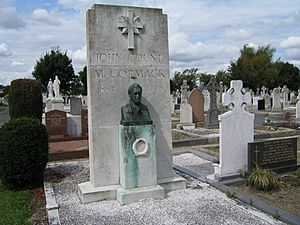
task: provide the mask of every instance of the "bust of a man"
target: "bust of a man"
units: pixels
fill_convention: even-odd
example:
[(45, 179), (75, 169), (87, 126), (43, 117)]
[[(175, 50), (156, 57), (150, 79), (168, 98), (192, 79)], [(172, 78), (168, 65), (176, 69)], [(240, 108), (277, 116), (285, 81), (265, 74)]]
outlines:
[(139, 125), (152, 124), (152, 122), (147, 106), (141, 103), (142, 93), (142, 87), (137, 83), (133, 83), (135, 84), (130, 85), (128, 89), (128, 94), (130, 98), (129, 102), (125, 105), (121, 107), (121, 124), (127, 126), (135, 125)]

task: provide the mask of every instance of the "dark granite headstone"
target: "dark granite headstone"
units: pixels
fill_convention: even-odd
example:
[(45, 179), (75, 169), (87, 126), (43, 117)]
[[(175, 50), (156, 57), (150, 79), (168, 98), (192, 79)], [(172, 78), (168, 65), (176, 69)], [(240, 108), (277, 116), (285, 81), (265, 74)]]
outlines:
[(258, 102), (258, 110), (265, 110), (265, 99), (259, 99)]
[(48, 135), (57, 136), (67, 136), (67, 119), (66, 112), (58, 110), (52, 110), (50, 111), (45, 113), (46, 122), (46, 126), (48, 133)]
[(216, 80), (216, 76), (212, 76), (210, 80), (210, 81), (206, 87), (210, 94), (210, 107), (207, 113), (207, 127), (210, 128), (218, 128), (219, 124), (219, 122), (218, 117), (220, 113), (217, 107), (216, 96), (216, 92), (219, 91), (219, 85)]
[(88, 110), (82, 110), (81, 113), (81, 126), (82, 130), (81, 135), (84, 136), (88, 136)]
[(297, 136), (292, 138), (288, 138), (276, 139), (265, 141), (261, 141), (250, 143), (248, 143), (248, 171), (250, 171), (257, 166), (262, 168), (271, 169), (275, 171), (280, 172), (291, 171), (297, 169)]

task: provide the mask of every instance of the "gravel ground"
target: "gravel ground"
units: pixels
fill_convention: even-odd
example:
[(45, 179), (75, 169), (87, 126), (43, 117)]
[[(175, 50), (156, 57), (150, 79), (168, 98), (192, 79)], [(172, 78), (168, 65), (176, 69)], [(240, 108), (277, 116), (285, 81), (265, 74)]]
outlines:
[[(151, 199), (143, 200), (123, 206), (116, 201), (104, 201), (85, 204), (81, 204), (77, 194), (77, 184), (89, 180), (89, 171), (88, 160), (80, 161), (57, 163), (53, 163), (49, 164), (49, 172), (55, 179), (53, 184), (57, 202), (60, 206), (59, 211), (62, 225), (94, 225), (98, 224), (105, 225), (148, 225), (152, 224), (169, 225), (199, 225), (203, 224), (208, 225), (226, 224), (231, 225), (260, 225), (283, 224), (274, 220), (270, 217), (253, 209), (248, 206), (244, 206), (228, 198), (222, 193), (206, 184), (186, 176), (188, 182), (188, 189), (170, 192), (166, 198), (162, 200), (155, 200)], [(174, 161), (180, 161), (181, 165), (188, 165), (188, 161), (194, 165), (200, 162), (192, 156), (184, 154), (186, 157), (186, 163), (184, 160), (185, 156), (177, 157)]]
[(177, 155), (173, 157), (173, 163), (175, 163), (175, 164), (186, 168), (192, 171), (200, 174), (206, 176), (214, 173), (214, 168), (212, 164), (214, 164), (211, 162), (206, 160), (196, 156), (196, 155), (190, 153), (186, 153), (186, 154)]

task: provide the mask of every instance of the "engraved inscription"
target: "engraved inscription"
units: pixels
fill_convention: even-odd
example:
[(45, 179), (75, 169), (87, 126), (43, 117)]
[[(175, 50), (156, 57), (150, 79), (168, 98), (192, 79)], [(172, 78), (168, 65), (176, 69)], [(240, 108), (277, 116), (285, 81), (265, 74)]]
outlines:
[(287, 138), (285, 139), (280, 139), (268, 141), (249, 143), (249, 170), (257, 165), (263, 168), (268, 168), (272, 169), (276, 168), (292, 166), (297, 164), (297, 138)]
[(123, 59), (121, 54), (117, 53), (97, 53), (96, 55), (96, 59), (98, 63), (103, 64), (103, 63), (114, 64), (128, 63), (133, 65), (143, 63), (156, 63), (154, 64), (161, 63), (162, 61), (162, 55), (160, 54), (130, 54), (126, 56), (124, 56), (127, 61), (126, 61)]

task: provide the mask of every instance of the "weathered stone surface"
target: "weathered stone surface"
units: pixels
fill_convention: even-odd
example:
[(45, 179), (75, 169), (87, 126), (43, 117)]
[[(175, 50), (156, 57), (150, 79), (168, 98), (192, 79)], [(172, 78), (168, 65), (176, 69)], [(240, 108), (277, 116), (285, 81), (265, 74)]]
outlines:
[(278, 111), (276, 110), (281, 110), (282, 106), (281, 108), (280, 95), (280, 88), (274, 88), (273, 92), (272, 93), (273, 96), (272, 97), (273, 102), (272, 103), (272, 109)]
[(90, 185), (95, 187), (118, 185), (120, 181), (118, 130), (121, 118), (121, 109), (128, 101), (128, 87), (134, 83), (140, 84), (143, 90), (142, 102), (148, 109), (156, 131), (157, 165), (157, 180), (174, 177), (172, 166), (172, 157), (171, 150), (172, 146), (169, 87), (169, 56), (168, 47), (167, 16), (163, 14), (161, 9), (105, 5), (94, 5), (87, 13), (87, 57), (88, 65), (87, 69), (88, 99), (89, 143), (90, 167)]
[(218, 117), (220, 113), (217, 107), (217, 105), (216, 98), (217, 100), (216, 92), (219, 91), (219, 86), (214, 76), (212, 76), (209, 83), (208, 82), (207, 88), (210, 94), (210, 104), (209, 109), (207, 112), (207, 127), (210, 128), (217, 128), (219, 125)]
[(70, 114), (73, 115), (80, 115), (82, 106), (82, 102), (80, 98), (77, 98), (73, 97), (71, 98), (70, 99)]
[(193, 121), (194, 123), (199, 122), (204, 122), (204, 97), (201, 91), (200, 90), (195, 88), (191, 92), (188, 99), (188, 103), (191, 105), (192, 109), (193, 117)]
[(66, 112), (58, 110), (52, 110), (50, 111), (45, 113), (46, 126), (48, 133), (48, 135), (67, 136), (67, 119)]

